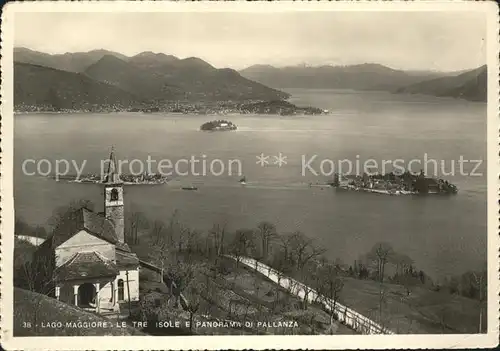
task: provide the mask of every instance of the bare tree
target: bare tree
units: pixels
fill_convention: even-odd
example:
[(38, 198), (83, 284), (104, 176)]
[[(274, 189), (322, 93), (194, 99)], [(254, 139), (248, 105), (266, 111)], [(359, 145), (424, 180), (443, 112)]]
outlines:
[(209, 237), (212, 238), (215, 251), (216, 255), (219, 256), (224, 254), (225, 252), (224, 247), (226, 232), (227, 223), (228, 222), (224, 221), (221, 223), (214, 224), (212, 228), (209, 233)]
[(153, 223), (151, 230), (151, 236), (153, 240), (154, 245), (157, 245), (164, 241), (164, 236), (165, 224), (161, 221), (156, 219)]
[(375, 244), (369, 252), (365, 256), (369, 264), (370, 262), (375, 266), (376, 274), (376, 279), (382, 283), (384, 279), (385, 271), (385, 267), (388, 262), (392, 262), (395, 255), (394, 251), (390, 244), (383, 242)]
[(137, 211), (133, 211), (127, 218), (128, 222), (127, 230), (129, 243), (134, 245), (139, 243), (138, 235), (139, 229), (147, 228), (148, 224), (148, 221), (145, 215), (141, 212)]
[(188, 234), (189, 232), (189, 228), (181, 224), (179, 224), (178, 229), (178, 252), (182, 252), (184, 249), (184, 244), (186, 239), (185, 237), (190, 234)]
[(178, 231), (179, 223), (179, 210), (175, 209), (172, 214), (169, 220), (169, 223), (165, 232), (165, 240), (168, 244), (171, 247), (175, 247), (174, 243), (177, 231)]
[(383, 282), (385, 273), (385, 267), (389, 259), (394, 253), (394, 251), (390, 245), (386, 243), (382, 243), (378, 244), (375, 250), (376, 258), (377, 256), (378, 267), (377, 271), (379, 275), (379, 278), (380, 282)]
[(186, 248), (189, 254), (194, 253), (192, 252), (198, 251), (199, 248), (198, 248), (200, 233), (195, 230), (188, 229), (186, 233), (187, 236), (186, 241)]
[(320, 256), (326, 251), (325, 249), (316, 247), (313, 242), (313, 240), (308, 238), (301, 232), (297, 231), (297, 232), (292, 233), (290, 241), (292, 250), (291, 255), (296, 264), (298, 269), (301, 270), (304, 266), (310, 260)]
[(482, 320), (483, 322), (483, 305), (485, 298), (485, 289), (487, 292), (486, 285), (486, 269), (483, 269), (482, 271), (478, 273), (474, 272), (472, 273), (474, 277), (476, 285), (477, 285), (479, 293), (479, 314), (478, 333), (482, 333), (483, 331)]
[(167, 260), (171, 257), (168, 249), (168, 245), (164, 241), (160, 241), (157, 245), (153, 245), (149, 256), (153, 263), (161, 267), (161, 282), (164, 283), (164, 278), (165, 270), (168, 266)]
[(379, 289), (379, 313), (378, 311), (379, 317), (379, 323), (382, 327), (386, 328), (386, 325), (384, 317), (383, 312), (387, 299), (387, 292), (384, 288), (382, 282), (380, 282)]
[(250, 250), (255, 248), (254, 234), (253, 230), (245, 229), (235, 231), (235, 236), (231, 245), (231, 253), (235, 256), (237, 260), (237, 264), (239, 263), (239, 259), (243, 256), (247, 256)]
[(191, 292), (189, 298), (189, 300), (187, 304), (187, 308), (186, 308), (189, 313), (189, 327), (191, 334), (193, 330), (194, 321), (194, 317), (195, 315), (199, 310), (202, 298), (201, 295), (203, 289), (201, 286), (195, 287), (197, 286), (193, 286), (191, 287), (190, 288)]
[(16, 258), (18, 267), (21, 267), (17, 274), (23, 274), (26, 288), (34, 293), (31, 296), (31, 310), (33, 318), (32, 325), (37, 333), (40, 326), (40, 318), (44, 316), (41, 312), (42, 305), (47, 296), (54, 296), (56, 288), (56, 280), (54, 266), (54, 261), (51, 255), (41, 252), (37, 252), (31, 257), (24, 255), (20, 255)]
[(334, 322), (334, 319), (338, 319), (336, 312), (337, 304), (342, 290), (344, 286), (344, 280), (340, 277), (339, 272), (335, 265), (328, 264), (322, 268), (319, 274), (320, 279), (318, 292), (327, 297), (326, 299), (330, 312), (330, 321), (332, 326)]
[(260, 237), (262, 254), (263, 259), (267, 259), (269, 252), (271, 242), (275, 239), (277, 235), (276, 228), (273, 224), (269, 222), (264, 221), (259, 223), (257, 227), (257, 235)]
[(65, 205), (57, 208), (49, 219), (48, 222), (49, 226), (51, 226), (54, 232), (63, 231), (65, 226), (72, 222), (76, 219), (76, 211), (82, 208), (86, 208), (90, 210), (94, 210), (94, 203), (88, 200), (78, 200), (76, 201), (72, 201), (69, 205)]

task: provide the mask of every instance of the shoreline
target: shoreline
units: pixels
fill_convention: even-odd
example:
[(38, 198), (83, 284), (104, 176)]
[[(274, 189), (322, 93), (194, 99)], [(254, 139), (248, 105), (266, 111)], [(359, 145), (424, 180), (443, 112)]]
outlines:
[(254, 115), (284, 116), (297, 116), (320, 115), (327, 115), (331, 113), (327, 112), (319, 113), (315, 114), (297, 113), (293, 114), (285, 115), (278, 113), (270, 113), (248, 112), (235, 112), (220, 113), (210, 112), (206, 113), (200, 112), (188, 112), (164, 111), (153, 112), (133, 111), (128, 111), (125, 110), (121, 111), (58, 111), (60, 112), (52, 111), (13, 111), (13, 116), (20, 115), (34, 115), (38, 114), (55, 115), (67, 115), (72, 114), (76, 115), (85, 114), (121, 114), (125, 113), (129, 114), (146, 115), (181, 115), (216, 116), (231, 116)]
[(80, 107), (74, 108), (66, 108), (62, 106), (54, 105), (39, 105), (19, 104), (14, 107), (14, 114), (27, 113), (43, 113), (60, 114), (83, 113), (120, 113), (127, 112), (147, 114), (162, 113), (194, 114), (203, 115), (253, 114), (284, 115), (318, 115), (330, 113), (329, 111), (321, 108), (309, 106), (298, 106), (286, 100), (249, 100), (245, 101), (225, 101), (203, 102), (187, 102), (145, 103), (133, 105), (98, 105), (94, 106), (86, 104), (80, 104)]
[(419, 195), (419, 193), (417, 192), (408, 191), (404, 190), (397, 190), (393, 192), (389, 191), (390, 190), (375, 189), (358, 187), (350, 186), (338, 186), (337, 189), (348, 191), (352, 191), (363, 192), (373, 193), (385, 195), (398, 196), (405, 195), (403, 196), (415, 195)]

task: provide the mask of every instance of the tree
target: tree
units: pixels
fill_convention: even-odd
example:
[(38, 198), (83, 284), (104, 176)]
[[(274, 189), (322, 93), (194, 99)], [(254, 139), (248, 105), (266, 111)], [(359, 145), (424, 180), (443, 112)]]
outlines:
[(47, 296), (54, 296), (56, 288), (55, 265), (53, 256), (44, 254), (46, 252), (31, 251), (29, 247), (22, 247), (18, 246), (14, 263), (15, 275), (14, 280), (20, 287), (34, 292), (31, 296), (32, 299), (31, 310), (33, 318), (32, 323), (37, 333), (40, 323), (40, 317), (47, 317), (41, 313), (41, 307)]
[(36, 226), (34, 227), (25, 222), (22, 218), (16, 216), (15, 219), (15, 228), (14, 232), (15, 234), (24, 235), (29, 235), (41, 238), (45, 238), (47, 237), (47, 233), (45, 228), (40, 226)]
[(189, 228), (181, 224), (180, 224), (178, 228), (178, 250), (176, 251), (181, 252), (183, 252), (184, 248), (185, 240), (186, 240), (186, 236), (189, 235)]
[(376, 265), (377, 280), (378, 280), (382, 283), (384, 279), (385, 271), (385, 267), (387, 263), (391, 260), (394, 254), (394, 250), (390, 244), (382, 242), (375, 244), (367, 255), (367, 259), (375, 263)]
[(57, 232), (64, 231), (66, 226), (76, 220), (76, 213), (80, 208), (85, 208), (93, 211), (94, 205), (91, 201), (87, 200), (78, 200), (76, 201), (72, 201), (70, 204), (58, 207), (53, 212), (52, 216), (49, 218), (48, 223), (52, 228), (52, 232)]
[(190, 287), (190, 297), (188, 301), (187, 306), (186, 308), (189, 313), (189, 329), (191, 333), (193, 332), (194, 318), (195, 315), (198, 311), (200, 307), (202, 297), (201, 296), (203, 289), (200, 287), (191, 286), (193, 287)]
[(146, 217), (143, 212), (137, 211), (132, 211), (127, 218), (128, 225), (126, 227), (128, 235), (127, 236), (128, 240), (127, 240), (130, 244), (134, 244), (134, 245), (139, 243), (138, 235), (139, 229), (143, 229), (148, 227), (148, 221)]
[(156, 219), (153, 223), (150, 234), (153, 240), (153, 245), (159, 245), (159, 244), (164, 242), (164, 238), (165, 224), (161, 221)]
[(212, 240), (214, 250), (215, 248), (215, 253), (218, 257), (219, 256), (224, 254), (224, 247), (226, 232), (227, 223), (228, 222), (224, 221), (221, 223), (214, 224), (212, 228), (209, 233), (209, 236)]
[(486, 273), (487, 271), (486, 266), (480, 273), (473, 272), (474, 280), (478, 290), (479, 310), (479, 315), (478, 332), (481, 333), (483, 332), (482, 322), (483, 320), (483, 304), (486, 298), (487, 286), (487, 277)]
[(172, 292), (176, 300), (176, 306), (178, 305), (178, 301), (181, 300), (185, 302), (185, 299), (182, 293), (187, 290), (194, 284), (198, 281), (194, 279), (201, 270), (201, 265), (190, 262), (185, 262), (178, 261), (170, 265), (168, 269), (168, 274), (172, 281)]
[(188, 254), (190, 254), (199, 250), (199, 244), (200, 234), (198, 231), (189, 229), (187, 232), (186, 247)]
[(261, 243), (262, 256), (264, 260), (267, 259), (269, 253), (270, 245), (272, 241), (277, 235), (276, 228), (273, 224), (269, 222), (263, 221), (258, 224), (257, 229), (257, 235), (260, 237)]
[(175, 209), (172, 214), (169, 220), (169, 223), (165, 232), (165, 240), (169, 246), (173, 248), (175, 246), (174, 244), (175, 238), (179, 229), (180, 224), (178, 219), (179, 215), (179, 210)]
[(279, 235), (279, 241), (282, 251), (283, 260), (279, 260), (283, 266), (283, 262), (288, 262), (292, 263), (292, 260), (290, 256), (291, 247), (291, 243), (293, 239), (293, 238), (292, 234), (287, 234), (283, 235)]
[(253, 230), (247, 229), (241, 229), (236, 231), (235, 236), (232, 242), (231, 247), (231, 252), (237, 259), (237, 265), (239, 262), (239, 258), (243, 256), (248, 256), (249, 250), (255, 249), (254, 234)]
[(318, 292), (327, 297), (326, 301), (329, 307), (332, 326), (334, 319), (338, 319), (338, 316), (336, 314), (336, 307), (339, 299), (340, 293), (344, 287), (344, 283), (343, 279), (339, 276), (339, 270), (333, 265), (329, 264), (321, 268), (319, 274), (318, 283), (319, 287)]
[(309, 260), (321, 256), (326, 250), (322, 248), (318, 248), (313, 245), (313, 240), (306, 237), (303, 233), (297, 231), (292, 233), (290, 239), (290, 247), (291, 251), (290, 255), (295, 263), (298, 269), (301, 270)]
[(149, 257), (155, 265), (156, 265), (160, 266), (161, 270), (161, 282), (164, 283), (164, 280), (165, 268), (169, 266), (167, 262), (170, 257), (171, 256), (169, 252), (168, 247), (164, 241), (160, 241), (157, 245), (153, 245), (151, 248), (151, 252), (149, 256)]

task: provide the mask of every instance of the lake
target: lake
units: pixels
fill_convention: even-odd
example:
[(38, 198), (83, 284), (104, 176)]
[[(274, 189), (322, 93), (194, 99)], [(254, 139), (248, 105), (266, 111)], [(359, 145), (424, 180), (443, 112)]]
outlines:
[[(202, 132), (198, 130), (201, 124), (217, 117), (192, 115), (124, 113), (98, 114), (21, 114), (15, 116), (15, 213), (31, 224), (46, 225), (54, 209), (77, 199), (90, 199), (102, 210), (102, 190), (100, 186), (60, 182), (41, 176), (24, 175), (20, 167), (25, 159), (74, 160), (79, 163), (86, 159), (85, 172), (99, 172), (100, 160), (106, 159), (113, 144), (119, 160), (169, 159), (173, 162), (192, 156), (200, 160), (240, 160), (242, 171), (249, 184), (245, 187), (238, 185), (238, 174), (176, 176), (170, 184), (153, 186), (125, 186), (126, 211), (140, 210), (150, 218), (168, 221), (173, 211), (177, 209), (183, 222), (196, 229), (207, 230), (216, 222), (227, 222), (231, 229), (255, 227), (262, 220), (272, 221), (280, 232), (302, 231), (327, 250), (330, 258), (339, 258), (349, 265), (379, 241), (390, 242), (395, 250), (406, 254), (415, 260), (416, 266), (435, 278), (479, 268), (486, 255), (486, 104), (449, 99), (386, 93), (293, 89), (291, 102), (301, 105), (310, 105), (330, 110), (330, 114), (319, 116), (282, 116), (240, 115), (224, 116), (239, 127), (235, 132)], [(312, 167), (318, 170), (321, 160), (368, 160), (423, 159), (426, 153), (429, 158), (446, 161), (446, 171), (450, 170), (450, 160), (485, 160), (475, 172), (482, 172), (485, 176), (466, 176), (458, 174), (444, 177), (460, 187), (457, 196), (391, 196), (338, 191), (319, 187), (308, 187), (309, 183), (324, 182), (332, 178), (327, 175), (315, 175), (308, 171), (302, 174), (302, 160), (317, 155)], [(262, 154), (269, 156), (270, 165), (256, 165), (257, 156)], [(286, 157), (286, 164), (273, 164), (274, 157), (281, 153)], [(199, 187), (199, 191), (182, 191), (181, 187), (194, 184)], [(470, 172), (475, 165), (466, 164), (463, 169)], [(411, 170), (420, 171), (418, 165)]]

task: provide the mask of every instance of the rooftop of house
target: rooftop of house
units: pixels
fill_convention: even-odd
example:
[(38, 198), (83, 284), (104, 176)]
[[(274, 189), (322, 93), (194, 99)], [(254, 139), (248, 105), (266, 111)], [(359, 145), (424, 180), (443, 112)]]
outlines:
[(119, 273), (117, 265), (95, 252), (77, 252), (68, 261), (56, 269), (55, 274), (57, 280), (65, 280), (82, 279), (114, 276)]

